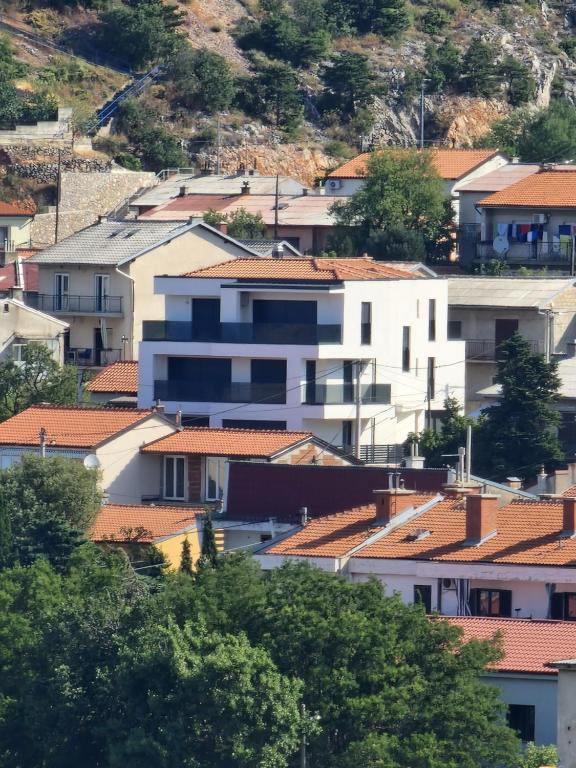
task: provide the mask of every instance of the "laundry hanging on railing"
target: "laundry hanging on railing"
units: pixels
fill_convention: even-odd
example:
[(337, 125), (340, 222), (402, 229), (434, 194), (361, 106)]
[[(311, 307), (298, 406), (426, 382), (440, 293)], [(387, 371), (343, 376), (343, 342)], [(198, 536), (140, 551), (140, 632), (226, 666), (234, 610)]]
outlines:
[(509, 240), (519, 242), (534, 242), (543, 240), (545, 235), (544, 225), (540, 224), (520, 223), (513, 223), (509, 224), (493, 224), (493, 239), (500, 237), (507, 237)]

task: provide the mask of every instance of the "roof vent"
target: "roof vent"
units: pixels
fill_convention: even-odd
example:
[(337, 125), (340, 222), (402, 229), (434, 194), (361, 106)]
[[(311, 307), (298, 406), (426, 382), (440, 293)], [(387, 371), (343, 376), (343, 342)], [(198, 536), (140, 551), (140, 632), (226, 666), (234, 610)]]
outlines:
[(411, 532), (407, 537), (411, 541), (419, 541), (425, 539), (431, 535), (431, 533), (428, 529), (418, 528)]
[(241, 195), (249, 195), (251, 192), (250, 185), (249, 181), (245, 181), (242, 183), (241, 190)]

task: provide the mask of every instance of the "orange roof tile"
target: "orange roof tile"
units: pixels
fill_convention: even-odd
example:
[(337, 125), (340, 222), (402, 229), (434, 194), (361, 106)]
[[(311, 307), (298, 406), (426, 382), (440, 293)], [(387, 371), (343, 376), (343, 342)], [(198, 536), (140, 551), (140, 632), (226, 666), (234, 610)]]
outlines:
[(138, 506), (110, 504), (101, 508), (90, 535), (91, 540), (97, 542), (111, 540), (122, 542), (137, 540), (139, 542), (150, 543), (161, 537), (173, 535), (196, 524), (197, 516), (205, 511), (201, 508), (191, 508), (160, 506)]
[[(500, 564), (576, 566), (576, 539), (563, 539), (560, 546), (559, 535), (563, 527), (563, 500), (530, 501), (517, 500), (499, 509), (497, 515), (497, 535), (478, 546), (465, 546), (466, 535), (465, 528), (466, 515), (464, 499), (448, 498), (359, 552), (354, 556), (365, 558), (408, 559), (457, 562), (488, 562)], [(409, 535), (418, 529), (430, 531), (430, 536), (416, 540)]]
[[(445, 149), (439, 148), (427, 150), (431, 155), (433, 165), (437, 172), (443, 179), (450, 180), (459, 179), (499, 153), (493, 149), (480, 150), (470, 149)], [(348, 161), (334, 171), (329, 174), (329, 178), (353, 179), (366, 177), (367, 161), (374, 153), (363, 153)], [(382, 150), (381, 153), (390, 152), (399, 153), (409, 151), (396, 148), (387, 150)]]
[(35, 405), (0, 424), (0, 445), (38, 446), (40, 429), (45, 428), (47, 447), (94, 448), (117, 433), (141, 421), (150, 415), (153, 411), (128, 408), (101, 408), (65, 406)]
[(521, 207), (572, 208), (576, 207), (576, 168), (560, 168), (552, 170), (546, 170), (533, 174), (502, 190), (486, 197), (479, 201), (478, 205), (485, 207)]
[(184, 276), (198, 278), (225, 278), (271, 280), (296, 280), (334, 282), (350, 280), (416, 279), (421, 276), (366, 258), (315, 258), (285, 259), (263, 258), (247, 259), (236, 259), (189, 273)]
[(193, 427), (181, 431), (160, 439), (143, 447), (141, 451), (145, 453), (168, 454), (198, 454), (218, 456), (233, 456), (270, 457), (277, 453), (312, 437), (311, 433), (245, 429)]
[(491, 668), (504, 672), (535, 673), (557, 675), (557, 669), (546, 666), (549, 662), (576, 657), (576, 624), (571, 622), (505, 618), (472, 617), (451, 617), (447, 621), (463, 630), (463, 641), (491, 639), (497, 632), (501, 639), (501, 647), (505, 655), (501, 660), (491, 665)]
[[(301, 530), (267, 549), (265, 554), (276, 555), (287, 555), (301, 557), (342, 557), (355, 547), (361, 544), (383, 527), (376, 519), (376, 506), (372, 504), (336, 514), (312, 520)], [(421, 506), (433, 498), (435, 494), (416, 494), (411, 502), (413, 506)]]
[(576, 485), (572, 485), (563, 491), (561, 495), (564, 497), (576, 497)]
[(34, 214), (34, 210), (20, 203), (7, 203), (0, 200), (0, 216), (31, 216)]
[(138, 390), (138, 361), (122, 361), (110, 364), (98, 373), (86, 386), (86, 390), (90, 392), (115, 393), (124, 393), (132, 395), (136, 395)]

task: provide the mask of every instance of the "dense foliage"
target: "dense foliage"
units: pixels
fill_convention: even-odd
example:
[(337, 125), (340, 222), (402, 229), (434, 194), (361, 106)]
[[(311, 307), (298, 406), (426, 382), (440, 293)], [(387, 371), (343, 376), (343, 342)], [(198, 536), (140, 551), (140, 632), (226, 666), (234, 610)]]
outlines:
[(441, 620), (430, 621), (419, 606), (406, 606), (396, 597), (384, 597), (379, 583), (354, 584), (303, 565), (287, 566), (266, 576), (243, 557), (229, 556), (191, 576), (184, 573), (164, 576), (161, 583), (133, 575), (122, 553), (103, 555), (85, 544), (71, 556), (66, 572), (58, 573), (41, 560), (25, 569), (4, 570), (0, 575), (0, 685), (4, 697), (0, 711), (0, 761), (15, 768), (126, 767), (168, 768), (175, 765), (191, 768), (288, 768), (297, 764), (300, 740), (307, 737), (309, 768), (387, 765), (423, 768), (471, 768), (514, 764), (518, 744), (501, 719), (497, 690), (481, 682), (477, 676), (497, 652), (487, 643), (461, 644), (460, 631)]
[(174, 83), (177, 102), (189, 109), (213, 114), (230, 107), (235, 93), (234, 82), (229, 66), (225, 58), (214, 52), (204, 49), (194, 50), (188, 45), (181, 45), (170, 62), (167, 73)]
[(260, 239), (264, 238), (266, 231), (266, 225), (260, 213), (254, 214), (247, 211), (243, 207), (229, 214), (223, 214), (217, 211), (209, 210), (204, 214), (203, 218), (205, 222), (216, 228), (221, 224), (225, 223), (227, 226), (227, 234), (237, 239)]
[(130, 143), (133, 147), (135, 153), (150, 170), (158, 171), (164, 168), (187, 166), (187, 158), (181, 147), (181, 141), (159, 124), (158, 114), (152, 109), (144, 106), (139, 102), (133, 99), (128, 99), (121, 104), (118, 112), (117, 123), (119, 128), (126, 134)]
[(27, 66), (15, 58), (13, 49), (7, 36), (0, 34), (0, 128), (11, 128), (17, 123), (29, 124), (44, 120), (51, 120), (55, 118), (58, 107), (57, 102), (45, 87), (32, 92), (21, 92), (16, 88), (15, 81), (26, 74), (28, 70)]

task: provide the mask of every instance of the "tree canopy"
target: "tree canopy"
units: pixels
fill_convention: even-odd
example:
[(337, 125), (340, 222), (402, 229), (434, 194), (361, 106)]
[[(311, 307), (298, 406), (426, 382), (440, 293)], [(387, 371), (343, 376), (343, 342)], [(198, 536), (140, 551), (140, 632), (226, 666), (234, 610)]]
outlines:
[(168, 68), (168, 75), (174, 82), (177, 102), (192, 110), (198, 110), (211, 114), (228, 109), (232, 102), (235, 93), (233, 77), (227, 59), (215, 52), (204, 49), (194, 50), (188, 44), (180, 46), (172, 59)]

